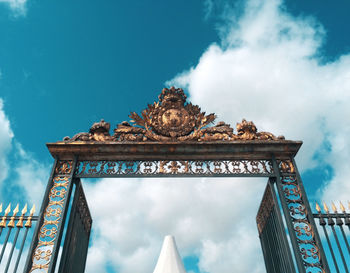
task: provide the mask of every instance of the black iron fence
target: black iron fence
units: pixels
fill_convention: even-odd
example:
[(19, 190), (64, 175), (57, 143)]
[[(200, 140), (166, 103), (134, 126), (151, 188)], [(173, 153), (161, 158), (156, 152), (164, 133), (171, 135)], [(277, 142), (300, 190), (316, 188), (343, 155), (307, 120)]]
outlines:
[(2, 214), (2, 203), (0, 206), (0, 272), (6, 273), (11, 272), (15, 273), (23, 271), (23, 266), (26, 255), (25, 253), (23, 260), (21, 258), (28, 248), (28, 244), (30, 244), (33, 235), (32, 231), (38, 218), (37, 216), (34, 216), (35, 206), (33, 206), (29, 212), (26, 204), (20, 212), (18, 204), (11, 212), (11, 205), (10, 203)]
[[(318, 218), (318, 222), (319, 226), (318, 228), (323, 238), (323, 243), (327, 258), (329, 264), (331, 268), (331, 272), (343, 273), (344, 272), (349, 273), (350, 263), (350, 212), (347, 212), (345, 206), (339, 201), (339, 210), (333, 202), (332, 205), (332, 213), (325, 202), (323, 205), (323, 210), (317, 202), (316, 207), (317, 213), (313, 214), (314, 218)], [(348, 202), (349, 210), (350, 208), (350, 202)]]

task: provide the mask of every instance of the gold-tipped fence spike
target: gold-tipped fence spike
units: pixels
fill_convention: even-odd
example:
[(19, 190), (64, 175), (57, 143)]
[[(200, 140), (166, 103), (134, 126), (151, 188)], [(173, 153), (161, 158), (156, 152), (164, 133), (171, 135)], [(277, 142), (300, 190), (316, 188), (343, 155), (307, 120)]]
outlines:
[(318, 213), (321, 213), (321, 209), (318, 203), (316, 201), (316, 209)]
[(28, 208), (27, 203), (22, 210), (22, 212), (21, 212), (24, 217), (25, 212), (26, 214), (27, 212), (27, 206)]
[(25, 226), (26, 228), (30, 228), (32, 224), (32, 217), (35, 212), (35, 206), (34, 204), (31, 210), (30, 209), (30, 214), (27, 221), (26, 220)]
[(345, 208), (341, 201), (339, 201), (340, 205), (340, 207), (343, 213), (345, 213)]
[(23, 209), (22, 208), (21, 216), (18, 221), (16, 225), (16, 227), (21, 228), (23, 227), (23, 220), (25, 213), (26, 215), (27, 209), (27, 203)]
[(332, 205), (332, 209), (334, 213), (337, 213), (337, 209), (333, 201), (332, 200), (332, 204), (330, 205)]
[(6, 224), (7, 216), (9, 213), (11, 209), (11, 202), (6, 209), (5, 212), (4, 216), (3, 216), (1, 221), (0, 224), (0, 228), (2, 228), (6, 227)]
[(7, 216), (11, 210), (11, 203), (9, 203), (9, 204), (5, 211), (5, 215)]
[(0, 214), (2, 212), (2, 208), (3, 204), (1, 202), (0, 207)]
[(35, 212), (35, 207), (36, 209), (35, 205), (36, 204), (34, 204), (30, 212), (30, 216), (33, 216)]
[(323, 203), (324, 209), (328, 215), (329, 211), (329, 210), (326, 203), (324, 201)]
[(17, 205), (13, 211), (13, 214), (11, 218), (10, 217), (10, 222), (8, 223), (8, 227), (9, 227), (13, 228), (15, 225), (14, 223), (16, 214), (19, 212), (19, 204), (17, 204)]

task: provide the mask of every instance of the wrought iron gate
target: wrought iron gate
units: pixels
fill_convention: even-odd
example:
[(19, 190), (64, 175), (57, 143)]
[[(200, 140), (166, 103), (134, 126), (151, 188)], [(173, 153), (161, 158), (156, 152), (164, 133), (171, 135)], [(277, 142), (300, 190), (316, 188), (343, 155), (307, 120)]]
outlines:
[[(183, 90), (173, 88), (163, 89), (159, 97), (159, 101), (149, 106), (141, 114), (131, 113), (133, 125), (127, 122), (121, 122), (114, 131), (114, 135), (110, 135), (110, 124), (102, 120), (91, 127), (89, 133), (80, 133), (71, 138), (66, 138), (62, 141), (46, 144), (55, 161), (53, 169), (42, 204), (35, 236), (27, 260), (25, 272), (41, 273), (46, 272), (53, 273), (56, 267), (56, 263), (74, 179), (94, 177), (200, 177), (206, 176), (215, 177), (270, 177), (275, 183), (290, 238), (298, 272), (303, 273), (329, 272), (328, 266), (303, 185), (295, 164), (294, 158), (303, 142), (286, 140), (267, 132), (258, 132), (254, 123), (244, 120), (236, 125), (237, 133), (226, 123), (220, 122), (213, 126), (208, 126), (217, 117), (213, 114), (206, 115), (198, 106), (187, 103)], [(276, 209), (274, 218), (268, 219), (266, 228), (276, 223), (279, 217)], [(292, 272), (293, 266), (284, 259), (283, 266)], [(284, 238), (282, 228), (277, 226), (279, 235)], [(283, 243), (284, 254), (288, 255), (287, 245)], [(266, 242), (266, 236), (262, 228), (261, 236)], [(70, 238), (70, 248), (75, 244)], [(81, 239), (86, 248), (86, 239)], [(269, 256), (274, 253), (265, 251)]]
[[(340, 213), (334, 203), (332, 203), (332, 208), (333, 212), (330, 211), (326, 203), (323, 203), (324, 211), (326, 212), (322, 213), (321, 207), (316, 202), (316, 207), (317, 213), (312, 215), (319, 220), (318, 223), (321, 228), (325, 237), (326, 243), (326, 249), (328, 249), (329, 259), (330, 263), (332, 267), (332, 271), (339, 273), (344, 272), (348, 273), (350, 266), (350, 213), (347, 213), (346, 209), (340, 201)], [(350, 202), (348, 202), (349, 207), (350, 209)]]
[(76, 181), (76, 187), (74, 197), (70, 214), (69, 222), (67, 230), (60, 263), (59, 272), (60, 273), (72, 272), (77, 273), (84, 273), (91, 228), (92, 220), (87, 203), (83, 189), (79, 178)]
[(268, 273), (296, 273), (290, 249), (288, 243), (277, 198), (272, 179), (270, 179), (266, 187), (261, 204), (260, 205), (256, 219), (258, 228), (259, 236), (264, 256), (266, 269)]

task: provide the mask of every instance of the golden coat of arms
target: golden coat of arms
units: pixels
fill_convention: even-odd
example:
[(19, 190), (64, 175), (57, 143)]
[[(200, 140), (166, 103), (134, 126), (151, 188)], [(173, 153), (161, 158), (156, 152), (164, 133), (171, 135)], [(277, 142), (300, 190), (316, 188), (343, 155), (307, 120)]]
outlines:
[[(204, 127), (215, 120), (215, 114), (205, 115), (205, 112), (201, 112), (200, 108), (191, 104), (192, 103), (185, 104), (186, 100), (186, 96), (182, 89), (176, 89), (173, 87), (169, 89), (164, 88), (159, 96), (159, 102), (156, 102), (152, 105), (148, 105), (148, 108), (141, 113), (141, 117), (135, 112), (131, 113), (130, 116), (133, 122), (145, 129), (145, 133), (148, 138), (152, 140), (182, 140), (192, 138), (190, 135), (200, 131)], [(119, 132), (117, 128), (115, 132)]]

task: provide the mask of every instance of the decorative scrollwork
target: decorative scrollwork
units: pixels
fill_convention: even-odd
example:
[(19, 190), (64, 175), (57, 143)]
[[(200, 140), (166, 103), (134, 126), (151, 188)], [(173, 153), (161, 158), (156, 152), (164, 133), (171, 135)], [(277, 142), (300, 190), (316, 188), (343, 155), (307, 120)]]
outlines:
[(295, 173), (295, 169), (293, 164), (291, 160), (283, 160), (279, 161), (279, 166), (282, 173), (293, 173), (293, 174)]
[(267, 160), (233, 160), (213, 161), (209, 160), (197, 161), (176, 161), (170, 160), (172, 161), (79, 161), (76, 168), (75, 173), (75, 177), (102, 177), (125, 176), (160, 176), (164, 175), (169, 176), (210, 176), (217, 175), (224, 176), (247, 175), (254, 175), (271, 176), (273, 172), (271, 161)]
[(43, 223), (40, 228), (38, 236), (38, 243), (33, 253), (32, 260), (32, 266), (30, 272), (41, 272), (40, 270), (44, 269), (47, 273), (48, 266), (51, 259), (54, 243), (57, 238), (58, 227), (62, 217), (63, 206), (64, 202), (67, 197), (69, 182), (69, 177), (65, 176), (62, 176), (72, 171), (72, 164), (64, 162), (59, 162), (55, 172), (61, 175), (54, 176), (52, 186), (49, 195), (49, 201), (45, 209)]
[(66, 175), (64, 174), (70, 174), (72, 169), (72, 163), (74, 162), (70, 161), (59, 161), (58, 160), (57, 165), (55, 169), (55, 173), (58, 174)]
[(309, 216), (306, 209), (303, 196), (300, 187), (295, 171), (295, 168), (291, 160), (279, 161), (279, 167), (281, 176), (282, 188), (284, 195), (290, 214), (290, 220), (291, 220), (300, 252), (306, 272), (325, 272), (323, 263), (320, 256), (320, 251), (317, 245), (313, 228), (310, 222)]
[(84, 192), (83, 192), (82, 188), (80, 188), (77, 206), (79, 215), (83, 222), (83, 224), (87, 233), (90, 233), (92, 222), (91, 214), (90, 213), (85, 196)]
[(256, 218), (257, 225), (259, 233), (260, 235), (263, 231), (266, 223), (274, 206), (271, 187), (269, 183), (265, 190)]
[(160, 142), (187, 141), (231, 141), (254, 140), (284, 140), (283, 136), (277, 137), (270, 133), (266, 132), (258, 132), (257, 128), (253, 122), (243, 119), (241, 123), (237, 123), (237, 134), (234, 134), (232, 127), (224, 122), (220, 122), (210, 128), (209, 126), (217, 117), (213, 114), (206, 115), (206, 113), (201, 111), (200, 107), (186, 102), (187, 97), (182, 89), (171, 87), (170, 89), (164, 88), (159, 96), (159, 101), (149, 105), (140, 115), (133, 111), (129, 116), (133, 125), (125, 121), (118, 125), (112, 137), (109, 132), (111, 124), (103, 120), (93, 124), (88, 133), (80, 133), (71, 138), (67, 137), (63, 138), (65, 142), (84, 141), (84, 142), (99, 141), (113, 141), (117, 142), (126, 141), (133, 142), (156, 141)]

